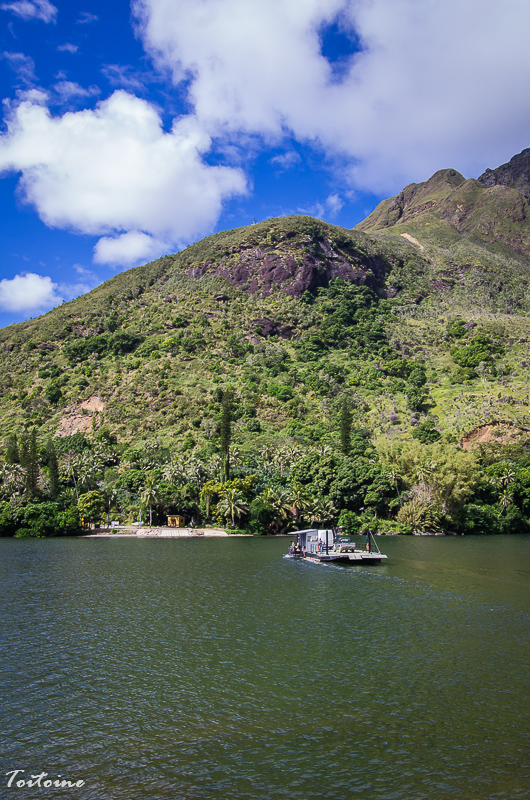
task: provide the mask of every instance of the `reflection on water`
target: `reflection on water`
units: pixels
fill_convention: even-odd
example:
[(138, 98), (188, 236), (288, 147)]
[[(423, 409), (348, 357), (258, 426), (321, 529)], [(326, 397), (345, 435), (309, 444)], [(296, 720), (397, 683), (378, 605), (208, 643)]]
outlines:
[[(46, 790), (46, 797), (76, 796), (88, 800), (225, 800), (343, 798), (370, 800), (521, 800), (528, 797), (528, 665), (530, 540), (523, 537), (441, 538), (391, 537), (379, 542), (392, 559), (382, 567), (345, 567), (303, 563), (282, 557), (287, 539), (173, 540), (102, 539), (0, 540), (4, 692), (2, 773), (17, 768), (86, 780), (82, 790)], [(20, 788), (15, 797), (35, 800), (35, 790)], [(3, 787), (0, 797), (16, 795)]]

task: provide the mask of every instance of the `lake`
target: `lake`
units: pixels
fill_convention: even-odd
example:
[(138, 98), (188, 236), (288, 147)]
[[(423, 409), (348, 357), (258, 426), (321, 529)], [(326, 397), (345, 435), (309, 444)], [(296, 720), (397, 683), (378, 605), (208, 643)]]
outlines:
[[(282, 557), (290, 541), (284, 538), (168, 539), (104, 538), (100, 539), (0, 540), (3, 667), (1, 798), (81, 798), (85, 800), (345, 800), (527, 800), (530, 792), (529, 747), (530, 536), (498, 537), (381, 537), (377, 543), (391, 558), (381, 567), (319, 565)], [(12, 779), (23, 780), (46, 771), (49, 780), (84, 781), (79, 788), (7, 788), (7, 772), (24, 769)]]

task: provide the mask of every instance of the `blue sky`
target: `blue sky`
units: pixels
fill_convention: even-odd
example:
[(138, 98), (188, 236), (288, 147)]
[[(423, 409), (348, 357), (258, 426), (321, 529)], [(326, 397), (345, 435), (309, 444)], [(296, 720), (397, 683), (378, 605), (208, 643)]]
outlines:
[(437, 168), (454, 167), (470, 178), (502, 163), (530, 144), (530, 108), (526, 100), (530, 75), (530, 52), (526, 41), (530, 8), (523, 0), (357, 0), (135, 0), (130, 4), (122, 0), (8, 0), (0, 3), (0, 76), (4, 118), (0, 134), (0, 193), (1, 213), (0, 326), (35, 316), (126, 269), (182, 247), (210, 233), (283, 214), (306, 213), (352, 228), (382, 200), (412, 181), (426, 180)]

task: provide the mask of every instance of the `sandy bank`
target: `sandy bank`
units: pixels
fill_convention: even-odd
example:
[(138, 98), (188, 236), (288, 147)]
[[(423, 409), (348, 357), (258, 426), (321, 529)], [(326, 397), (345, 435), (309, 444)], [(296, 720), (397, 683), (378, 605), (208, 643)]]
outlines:
[(101, 528), (85, 536), (90, 537), (120, 537), (183, 538), (206, 537), (228, 537), (227, 533), (224, 529), (216, 528), (180, 528), (158, 527), (121, 526), (116, 528)]

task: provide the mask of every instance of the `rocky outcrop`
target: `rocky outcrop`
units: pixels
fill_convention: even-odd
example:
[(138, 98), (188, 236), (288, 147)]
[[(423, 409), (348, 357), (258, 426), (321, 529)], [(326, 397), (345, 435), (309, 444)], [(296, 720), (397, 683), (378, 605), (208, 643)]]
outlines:
[(494, 169), (488, 169), (477, 179), (482, 185), (489, 188), (494, 186), (501, 185), (517, 189), (529, 203), (530, 201), (530, 148), (526, 148), (520, 153), (512, 157), (509, 162)]
[(199, 267), (194, 266), (187, 271), (190, 277), (199, 278), (206, 274), (215, 275), (252, 294), (258, 293), (266, 297), (276, 288), (281, 288), (288, 296), (301, 297), (306, 291), (313, 292), (320, 287), (326, 287), (331, 280), (338, 278), (360, 285), (365, 285), (377, 291), (381, 290), (392, 267), (382, 255), (373, 256), (360, 251), (342, 249), (330, 238), (312, 240), (307, 236), (305, 242), (293, 241), (292, 236), (285, 239), (273, 245), (263, 245), (249, 250), (242, 248), (225, 259), (206, 261)]

